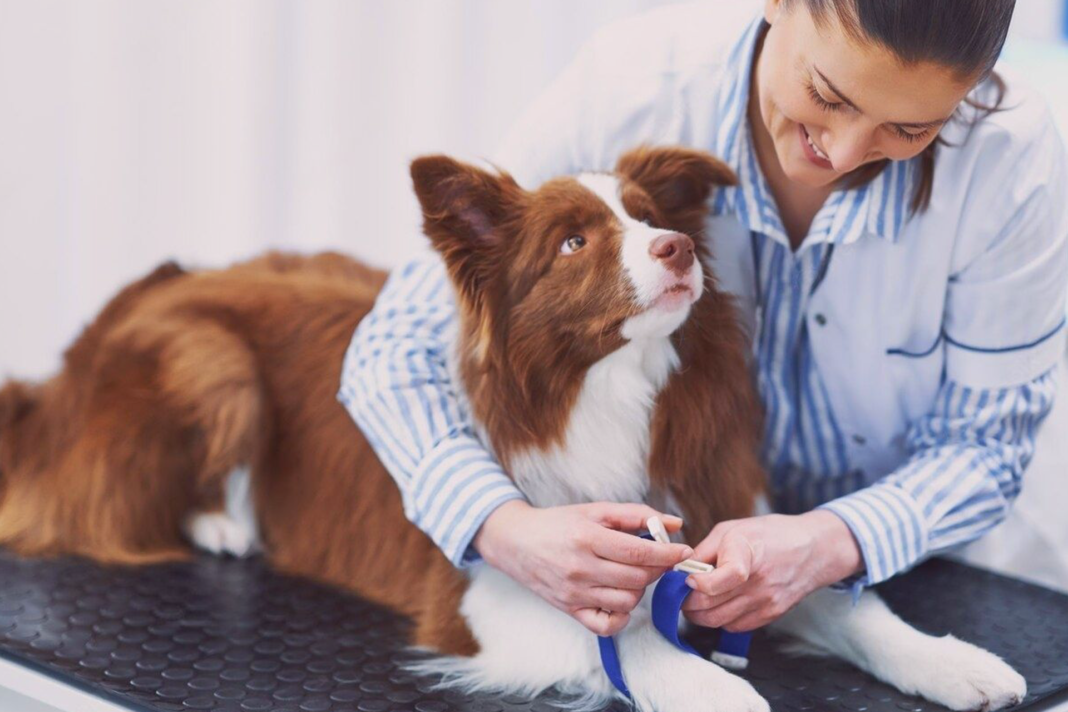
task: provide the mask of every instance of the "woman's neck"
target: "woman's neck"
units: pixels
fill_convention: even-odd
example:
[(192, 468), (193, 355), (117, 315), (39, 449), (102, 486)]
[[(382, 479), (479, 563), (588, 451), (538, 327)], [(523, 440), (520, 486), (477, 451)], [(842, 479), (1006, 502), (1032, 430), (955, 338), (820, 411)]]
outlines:
[(822, 206), (834, 189), (834, 184), (813, 188), (794, 182), (784, 173), (777, 157), (774, 142), (763, 120), (760, 105), (760, 85), (763, 38), (762, 34), (755, 48), (747, 110), (747, 118), (758, 163), (774, 199), (792, 248), (795, 252), (808, 233), (812, 222)]

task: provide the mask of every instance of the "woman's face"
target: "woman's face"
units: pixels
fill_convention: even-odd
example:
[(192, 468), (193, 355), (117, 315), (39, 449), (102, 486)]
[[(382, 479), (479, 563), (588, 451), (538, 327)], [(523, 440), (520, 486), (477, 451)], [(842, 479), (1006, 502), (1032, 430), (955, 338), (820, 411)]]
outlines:
[(801, 2), (784, 11), (779, 0), (766, 0), (765, 16), (770, 24), (758, 59), (756, 81), (760, 118), (770, 137), (782, 170), (788, 178), (813, 188), (827, 185), (862, 165), (883, 159), (900, 160), (916, 156), (935, 139), (939, 130), (974, 84), (974, 79), (961, 79), (955, 71), (938, 64), (924, 63), (906, 66), (882, 46), (859, 43), (844, 30), (832, 11), (819, 26)]

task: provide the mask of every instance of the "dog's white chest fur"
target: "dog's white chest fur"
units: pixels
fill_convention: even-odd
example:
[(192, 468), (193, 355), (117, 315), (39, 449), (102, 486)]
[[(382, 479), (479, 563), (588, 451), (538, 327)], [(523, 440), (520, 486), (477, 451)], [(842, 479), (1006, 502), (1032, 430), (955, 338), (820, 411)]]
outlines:
[(571, 412), (563, 444), (548, 451), (533, 449), (512, 458), (509, 471), (524, 494), (537, 506), (550, 506), (595, 501), (643, 502), (649, 489), (648, 460), (650, 441), (650, 421), (656, 397), (678, 364), (677, 354), (669, 338), (635, 339), (589, 368), (577, 400)]

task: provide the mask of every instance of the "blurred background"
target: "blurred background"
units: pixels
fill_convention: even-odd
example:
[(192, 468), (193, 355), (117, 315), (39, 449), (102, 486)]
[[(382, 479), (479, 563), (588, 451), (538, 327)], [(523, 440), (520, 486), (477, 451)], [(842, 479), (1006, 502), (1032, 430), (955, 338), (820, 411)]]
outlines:
[[(219, 266), (269, 248), (345, 250), (380, 266), (392, 266), (423, 247), (417, 208), (408, 186), (407, 162), (422, 152), (446, 152), (468, 157), (490, 156), (509, 124), (599, 26), (670, 0), (0, 0), (0, 376), (40, 377), (53, 372), (64, 347), (117, 287), (169, 257), (190, 265)], [(1068, 501), (1068, 395), (1050, 421), (1013, 520), (969, 553), (978, 561), (1068, 589), (1068, 518), (1055, 507)], [(1004, 62), (1042, 90), (1068, 136), (1068, 60), (1066, 0), (1020, 0)]]

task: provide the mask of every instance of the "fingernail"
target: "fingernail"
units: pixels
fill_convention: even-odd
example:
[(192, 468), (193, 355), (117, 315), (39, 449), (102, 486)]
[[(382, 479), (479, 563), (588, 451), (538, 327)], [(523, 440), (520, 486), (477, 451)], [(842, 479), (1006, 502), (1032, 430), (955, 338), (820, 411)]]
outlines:
[(683, 521), (681, 517), (674, 515), (667, 514), (662, 518), (666, 519), (669, 519), (673, 521), (681, 522)]
[(695, 553), (693, 549), (689, 547), (686, 547), (683, 553), (683, 559), (687, 559), (692, 557)]
[(696, 589), (697, 587), (696, 580), (692, 577), (687, 577), (685, 580), (686, 585), (692, 589)]

